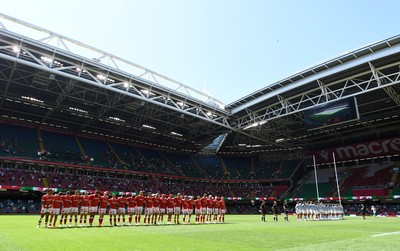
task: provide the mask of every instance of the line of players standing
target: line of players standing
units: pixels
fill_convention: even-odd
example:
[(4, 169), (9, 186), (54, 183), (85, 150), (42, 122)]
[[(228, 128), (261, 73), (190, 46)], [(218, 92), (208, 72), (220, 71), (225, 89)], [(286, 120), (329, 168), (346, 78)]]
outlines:
[[(343, 206), (334, 204), (319, 203), (309, 202), (304, 202), (298, 201), (295, 207), (296, 213), (297, 221), (306, 220), (306, 221), (319, 220), (324, 220), (343, 219), (344, 210), (343, 212)], [(279, 207), (275, 200), (271, 208), (274, 216), (273, 220), (278, 222), (278, 216), (280, 212)], [(267, 206), (265, 201), (262, 201), (260, 207), (260, 211), (262, 215), (261, 220), (265, 222), (266, 220), (265, 216), (267, 213)], [(283, 207), (284, 220), (288, 221), (289, 208), (286, 200), (285, 202), (284, 200)]]
[[(142, 191), (137, 195), (127, 196), (123, 195), (119, 197), (115, 194), (110, 194), (105, 191), (102, 197), (98, 191), (90, 195), (86, 191), (82, 196), (77, 190), (73, 196), (69, 191), (64, 196), (60, 193), (54, 194), (52, 190), (48, 190), (47, 194), (44, 195), (41, 202), (42, 206), (37, 228), (39, 228), (44, 217), (45, 218), (44, 227), (56, 227), (59, 214), (60, 216), (59, 227), (68, 227), (72, 227), (72, 222), (73, 218), (76, 227), (87, 226), (87, 219), (89, 215), (89, 226), (93, 225), (95, 215), (99, 214), (99, 222), (98, 226), (103, 226), (104, 217), (108, 212), (110, 226), (119, 226), (122, 220), (122, 225), (131, 227), (133, 218), (135, 219), (135, 224), (140, 226), (142, 213), (144, 217), (143, 224), (148, 225), (152, 224), (155, 225), (164, 224), (164, 215), (167, 215), (167, 224), (171, 224), (172, 216), (174, 216), (174, 224), (180, 224), (179, 217), (182, 212), (183, 216), (183, 224), (189, 224), (194, 211), (196, 224), (212, 223), (225, 223), (225, 218), (226, 208), (224, 198), (213, 197), (203, 193), (203, 197), (197, 196), (197, 200), (192, 196), (182, 196), (179, 192), (176, 196), (170, 195), (158, 194), (152, 195), (150, 192), (146, 197)], [(125, 218), (126, 211), (128, 215), (128, 223)]]
[(318, 202), (314, 202), (310, 201), (308, 202), (304, 202), (298, 201), (295, 207), (298, 222), (299, 221), (304, 220), (309, 221), (330, 220), (343, 219), (344, 211), (344, 207), (340, 204), (333, 204)]

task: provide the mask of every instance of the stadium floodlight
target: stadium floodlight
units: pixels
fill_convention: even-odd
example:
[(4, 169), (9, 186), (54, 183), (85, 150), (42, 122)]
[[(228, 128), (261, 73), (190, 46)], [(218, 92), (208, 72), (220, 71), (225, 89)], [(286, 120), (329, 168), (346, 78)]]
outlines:
[(129, 88), (129, 83), (127, 82), (123, 82), (123, 86), (126, 88)]
[(101, 74), (97, 74), (97, 77), (96, 75), (97, 79), (101, 80), (105, 80), (107, 78), (105, 76)]
[(12, 50), (14, 53), (18, 53), (20, 50), (18, 46), (14, 46), (13, 45)]
[(177, 105), (179, 105), (182, 109), (190, 107), (188, 105), (181, 101), (179, 101), (178, 100)]
[(69, 107), (69, 110), (75, 111), (83, 113), (88, 114), (88, 111), (73, 107)]
[(172, 131), (171, 130), (171, 134), (175, 135), (176, 136), (182, 137), (183, 135), (179, 133)]
[(149, 125), (143, 124), (143, 127), (154, 130), (157, 128), (154, 127)]
[(44, 56), (41, 56), (41, 60), (45, 62), (46, 63), (50, 64), (52, 61), (52, 59), (48, 57)]
[(78, 67), (75, 69), (77, 72), (81, 72), (81, 71), (85, 73), (87, 71), (80, 69), (82, 68)]
[(21, 96), (21, 98), (31, 101), (32, 101), (40, 103), (44, 103), (44, 101), (42, 100), (40, 100), (36, 98), (25, 96)]
[(109, 119), (116, 120), (114, 121), (121, 122), (125, 122), (125, 120), (117, 117), (109, 117)]
[(283, 138), (278, 138), (280, 139), (276, 139), (275, 142), (278, 143), (284, 142), (286, 140)]
[(153, 94), (150, 90), (144, 89), (139, 90), (144, 94), (148, 96), (155, 96), (154, 92)]
[(261, 147), (261, 145), (257, 144), (255, 145), (246, 145), (247, 148), (257, 148)]
[(245, 130), (255, 127), (262, 125), (268, 122), (266, 121), (259, 121), (261, 122), (257, 122), (243, 128), (243, 130)]

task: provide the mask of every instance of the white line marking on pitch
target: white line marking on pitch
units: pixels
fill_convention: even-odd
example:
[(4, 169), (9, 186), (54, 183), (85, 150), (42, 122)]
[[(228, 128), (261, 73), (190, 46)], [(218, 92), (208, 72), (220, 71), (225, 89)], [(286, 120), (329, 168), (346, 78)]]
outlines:
[(400, 231), (396, 232), (392, 232), (379, 234), (373, 235), (371, 236), (373, 237), (378, 237), (382, 236), (393, 235), (400, 234)]

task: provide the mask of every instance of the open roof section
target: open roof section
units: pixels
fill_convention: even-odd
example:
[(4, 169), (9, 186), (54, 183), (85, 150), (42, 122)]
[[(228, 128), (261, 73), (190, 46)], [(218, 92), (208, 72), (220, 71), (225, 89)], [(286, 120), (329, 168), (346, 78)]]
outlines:
[[(229, 110), (233, 114), (237, 114), (242, 112), (246, 109), (252, 109), (253, 106), (257, 106), (264, 101), (272, 97), (280, 94), (287, 90), (293, 89), (308, 83), (313, 80), (318, 79), (344, 71), (361, 63), (357, 59), (363, 58), (364, 60), (359, 60), (365, 62), (380, 58), (399, 51), (399, 48), (389, 51), (384, 55), (377, 55), (376, 52), (391, 47), (400, 43), (400, 35), (398, 35), (393, 37), (377, 42), (358, 48), (349, 52), (342, 53), (340, 55), (324, 61), (306, 69), (300, 71), (286, 78), (265, 87), (242, 98), (227, 105), (225, 109)], [(367, 57), (367, 56), (373, 54), (377, 56)]]

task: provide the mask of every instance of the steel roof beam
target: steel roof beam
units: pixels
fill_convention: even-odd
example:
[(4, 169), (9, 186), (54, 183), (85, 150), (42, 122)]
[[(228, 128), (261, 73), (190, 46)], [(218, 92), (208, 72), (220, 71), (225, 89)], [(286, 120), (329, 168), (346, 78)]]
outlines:
[[(400, 83), (400, 70), (389, 74), (384, 74), (377, 69), (375, 70), (381, 73), (374, 75), (373, 71), (366, 72), (352, 76), (352, 77), (329, 83), (320, 84), (318, 88), (311, 89), (302, 93), (291, 97), (285, 98), (278, 96), (279, 101), (257, 111), (251, 111), (246, 115), (238, 119), (238, 128), (245, 128), (254, 124), (255, 123), (265, 123), (272, 119), (303, 111), (313, 106), (326, 103), (345, 98), (355, 96), (380, 89), (389, 87)], [(359, 80), (358, 78), (362, 76), (368, 80)], [(330, 99), (326, 100), (326, 95), (329, 95)], [(400, 65), (400, 62), (392, 64), (395, 65)], [(385, 66), (381, 68), (386, 68), (390, 66)]]

